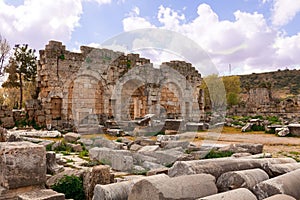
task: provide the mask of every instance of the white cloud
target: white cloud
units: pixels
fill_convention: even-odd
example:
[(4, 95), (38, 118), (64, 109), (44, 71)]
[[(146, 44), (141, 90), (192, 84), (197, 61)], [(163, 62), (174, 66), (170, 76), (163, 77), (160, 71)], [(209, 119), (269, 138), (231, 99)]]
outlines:
[(42, 45), (46, 44), (50, 39), (54, 39), (66, 41), (70, 39), (72, 32), (79, 24), (79, 20), (82, 13), (82, 4), (80, 0), (41, 1), (39, 0), (25, 0), (23, 5), (16, 6), (8, 5), (2, 0), (0, 0), (0, 33), (6, 37), (11, 44), (20, 43), (24, 41), (28, 42), (30, 46), (37, 49), (43, 47)]
[(272, 21), (273, 25), (277, 26), (281, 26), (285, 25), (294, 18), (297, 13), (300, 12), (300, 1), (298, 0), (274, 0), (274, 5), (272, 11)]
[[(197, 12), (198, 16), (191, 22), (185, 22), (185, 17), (172, 9), (160, 6), (158, 10), (158, 19), (161, 23), (160, 28), (172, 30), (181, 33), (190, 38), (202, 47), (209, 55), (221, 74), (228, 72), (228, 65), (231, 64), (234, 72), (240, 74), (250, 73), (256, 71), (276, 70), (281, 67), (286, 66), (295, 65), (299, 66), (300, 58), (298, 55), (300, 51), (300, 34), (291, 37), (287, 37), (282, 34), (282, 31), (268, 24), (264, 16), (256, 12), (250, 13), (239, 11), (234, 12), (235, 20), (231, 21), (223, 20), (219, 20), (218, 15), (213, 11), (209, 5), (205, 4), (199, 4)], [(139, 17), (128, 17), (123, 20), (131, 23), (130, 30), (138, 29), (140, 21), (146, 23), (148, 27), (154, 26), (150, 22), (143, 18)], [(126, 28), (124, 25), (124, 30), (129, 30), (127, 22)], [(275, 0), (278, 2), (281, 0)], [(265, 2), (270, 0), (265, 0)]]
[(91, 2), (95, 2), (99, 4), (100, 5), (104, 4), (108, 4), (111, 3), (111, 0), (82, 0), (84, 1)]
[(124, 31), (130, 31), (138, 29), (149, 28), (154, 28), (155, 26), (151, 24), (148, 20), (139, 16), (140, 12), (140, 10), (138, 7), (134, 7), (130, 13), (129, 13), (127, 17), (123, 19), (122, 24), (123, 22), (123, 27)]

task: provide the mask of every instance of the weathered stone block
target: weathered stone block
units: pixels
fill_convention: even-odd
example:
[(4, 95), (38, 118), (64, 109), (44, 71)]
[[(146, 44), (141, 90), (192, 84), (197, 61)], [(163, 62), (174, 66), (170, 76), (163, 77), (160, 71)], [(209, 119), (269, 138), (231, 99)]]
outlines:
[(260, 200), (271, 196), (277, 194), (286, 194), (291, 196), (297, 199), (300, 199), (300, 192), (299, 188), (300, 184), (300, 169), (293, 171), (285, 174), (265, 181), (258, 184), (254, 187), (254, 192), (258, 198)]
[(61, 193), (56, 192), (50, 189), (45, 189), (41, 190), (36, 190), (22, 194), (18, 196), (18, 200), (65, 200), (65, 195)]
[(46, 154), (45, 149), (43, 146), (35, 144), (28, 142), (13, 142), (11, 143), (0, 143), (0, 186), (1, 186), (7, 189), (11, 189), (28, 186), (40, 185), (44, 185), (46, 181)]
[(221, 192), (229, 191), (229, 190), (241, 188), (246, 188), (250, 190), (252, 190), (255, 185), (259, 183), (268, 179), (270, 179), (269, 178), (268, 174), (264, 171), (260, 169), (249, 169), (251, 170), (233, 171), (222, 174), (218, 179), (217, 182), (218, 191)]
[(256, 196), (250, 191), (249, 190), (244, 188), (239, 188), (241, 189), (237, 189), (221, 193), (212, 195), (210, 196), (204, 197), (197, 200), (257, 200)]
[(110, 184), (111, 182), (111, 180), (110, 167), (106, 165), (101, 165), (99, 166), (94, 166), (93, 168), (89, 168), (85, 173), (84, 175), (83, 182), (86, 198), (87, 200), (91, 200), (94, 194), (94, 188), (96, 185), (97, 184), (105, 185), (106, 184)]
[(80, 140), (81, 135), (76, 133), (68, 132), (70, 133), (65, 134), (64, 139), (66, 142), (74, 142), (78, 140), (79, 138)]
[(161, 178), (143, 179), (135, 183), (128, 197), (128, 200), (177, 200), (182, 199), (189, 200), (193, 200), (197, 198), (203, 197), (217, 193), (217, 189), (215, 183), (215, 179), (213, 176), (206, 174), (199, 174), (195, 175), (189, 175), (172, 178)]

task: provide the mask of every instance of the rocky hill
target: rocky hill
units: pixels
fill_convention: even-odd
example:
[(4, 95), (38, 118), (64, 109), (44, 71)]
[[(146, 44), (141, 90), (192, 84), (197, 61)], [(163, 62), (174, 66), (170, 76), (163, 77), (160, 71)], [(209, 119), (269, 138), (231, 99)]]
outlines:
[(271, 89), (273, 98), (283, 99), (287, 97), (299, 95), (300, 93), (300, 70), (291, 70), (285, 69), (287, 70), (280, 70), (272, 72), (262, 73), (254, 73), (247, 75), (240, 75), (241, 87), (243, 92), (245, 92), (250, 89), (253, 88), (262, 88), (260, 87)]

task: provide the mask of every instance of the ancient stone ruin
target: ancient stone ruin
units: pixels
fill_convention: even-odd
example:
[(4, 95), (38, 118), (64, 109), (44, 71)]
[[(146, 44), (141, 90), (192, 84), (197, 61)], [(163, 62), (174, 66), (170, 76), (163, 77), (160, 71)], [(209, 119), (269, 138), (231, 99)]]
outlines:
[(201, 83), (201, 76), (197, 70), (189, 63), (181, 61), (174, 61), (163, 63), (159, 69), (153, 67), (149, 59), (140, 58), (138, 54), (130, 54), (126, 55), (120, 52), (116, 52), (106, 49), (98, 49), (84, 46), (80, 47), (81, 53), (69, 52), (60, 42), (50, 41), (44, 50), (40, 50), (40, 59), (38, 69), (38, 86), (40, 91), (39, 96), (43, 110), (45, 114), (45, 122), (47, 126), (58, 127), (74, 126), (80, 129), (86, 126), (91, 127), (94, 125), (102, 124), (108, 119), (114, 119), (118, 121), (126, 121), (140, 118), (150, 113), (162, 118), (179, 118), (189, 121), (198, 121), (202, 113), (203, 116), (203, 102), (199, 86)]

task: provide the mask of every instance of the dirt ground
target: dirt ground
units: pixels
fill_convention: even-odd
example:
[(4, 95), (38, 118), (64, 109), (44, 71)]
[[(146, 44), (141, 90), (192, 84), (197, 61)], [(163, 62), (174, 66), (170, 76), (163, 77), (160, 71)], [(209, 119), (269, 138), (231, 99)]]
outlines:
[(243, 133), (238, 130), (229, 128), (225, 128), (222, 132), (218, 134), (207, 132), (202, 132), (198, 133), (198, 138), (193, 141), (197, 144), (202, 143), (204, 138), (207, 141), (213, 142), (217, 144), (245, 143), (257, 143), (264, 144), (264, 152), (270, 153), (275, 157), (291, 157), (295, 159), (300, 162), (300, 137), (279, 137), (274, 134), (267, 134), (263, 132), (251, 132)]

